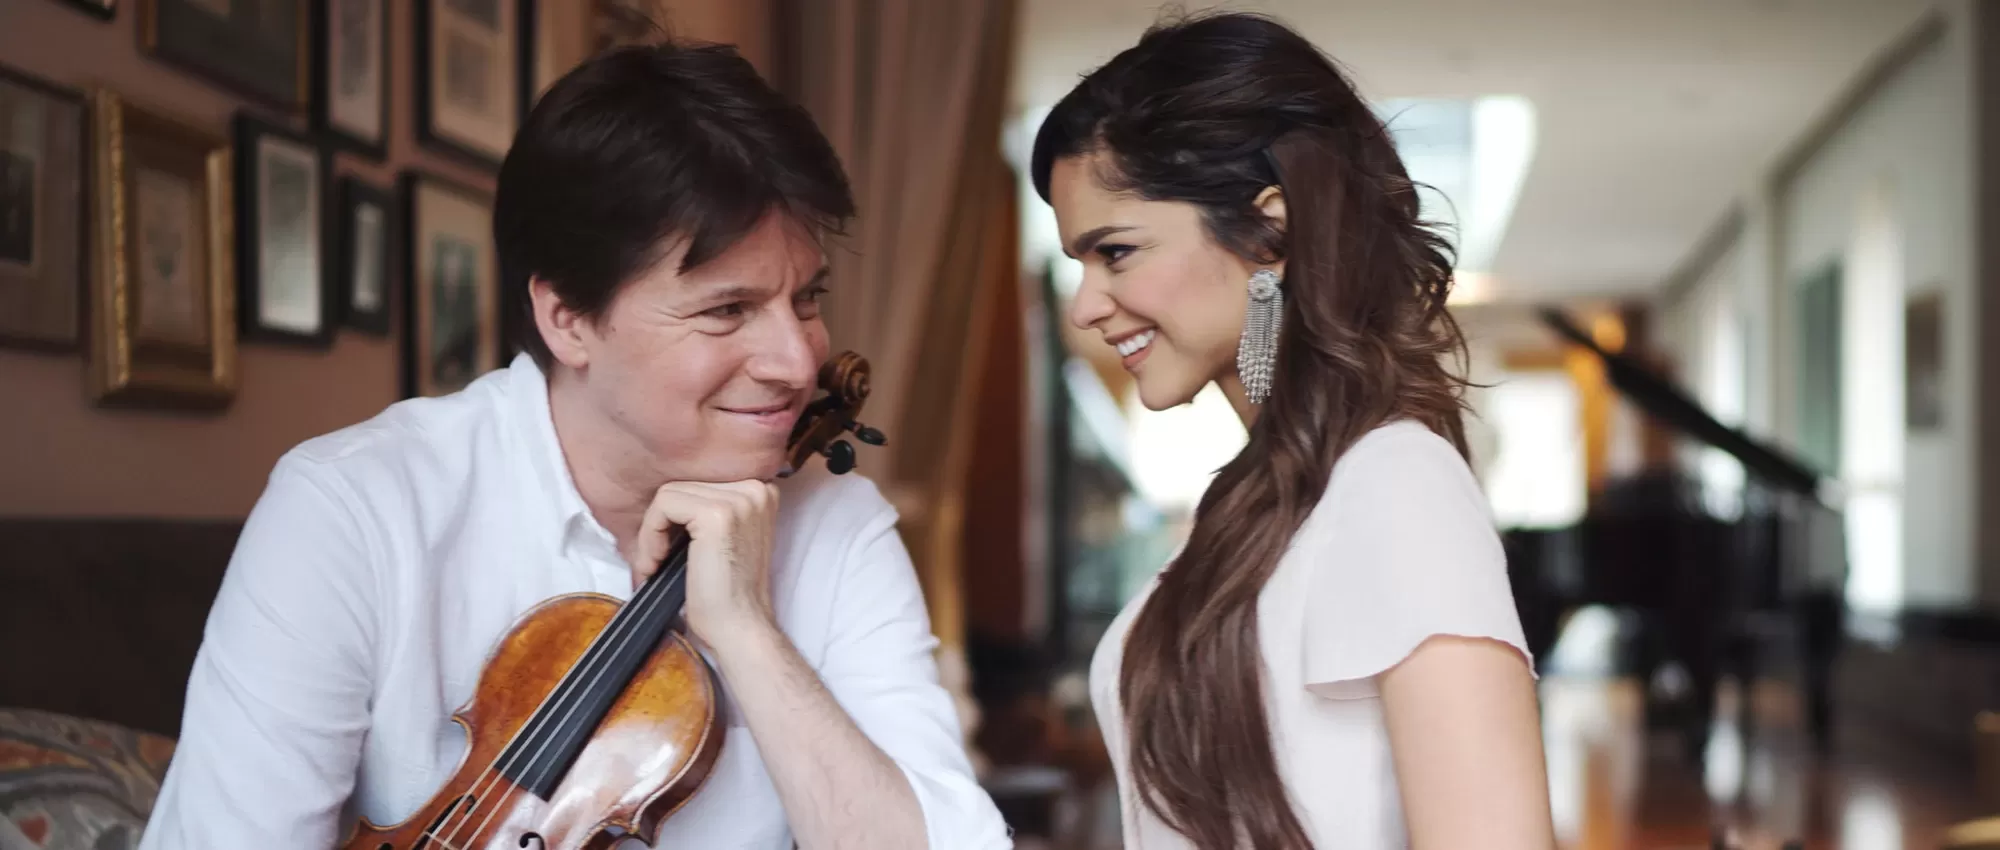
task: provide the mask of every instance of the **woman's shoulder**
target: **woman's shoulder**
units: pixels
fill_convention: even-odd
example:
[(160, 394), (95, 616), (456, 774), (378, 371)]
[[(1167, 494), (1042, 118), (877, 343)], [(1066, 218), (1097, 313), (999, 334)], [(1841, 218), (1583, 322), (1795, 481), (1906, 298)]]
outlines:
[(1410, 419), (1396, 419), (1378, 426), (1361, 437), (1336, 462), (1333, 472), (1334, 480), (1383, 471), (1402, 463), (1417, 463), (1427, 467), (1455, 467), (1468, 470), (1461, 454), (1451, 442), (1424, 424)]
[(1282, 640), (1299, 640), (1302, 683), (1322, 697), (1351, 698), (1374, 695), (1373, 676), (1401, 661), (1428, 637), (1438, 634), (1492, 637), (1526, 652), (1510, 588), (1504, 552), (1485, 495), (1457, 447), (1420, 423), (1401, 421), (1379, 427), (1357, 442), (1338, 463), (1326, 492), (1291, 551), (1290, 602), (1299, 612), (1298, 631), (1284, 633)]
[(1463, 454), (1450, 441), (1419, 422), (1402, 418), (1379, 426), (1358, 439), (1336, 462), (1320, 500), (1307, 523), (1319, 530), (1338, 525), (1366, 524), (1390, 514), (1413, 512), (1432, 517), (1444, 516), (1490, 522), (1484, 494)]

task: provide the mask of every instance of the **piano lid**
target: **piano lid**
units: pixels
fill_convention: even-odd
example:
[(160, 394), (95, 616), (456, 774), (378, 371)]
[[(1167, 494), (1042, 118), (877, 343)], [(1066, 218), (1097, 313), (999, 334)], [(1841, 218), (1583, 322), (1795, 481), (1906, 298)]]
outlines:
[(1831, 502), (1830, 494), (1834, 492), (1833, 482), (1779, 447), (1763, 443), (1714, 419), (1705, 409), (1667, 381), (1629, 357), (1605, 350), (1557, 309), (1542, 309), (1542, 319), (1562, 337), (1595, 353), (1604, 362), (1610, 383), (1642, 410), (1668, 426), (1689, 435), (1736, 458), (1750, 475), (1781, 489), (1822, 502)]

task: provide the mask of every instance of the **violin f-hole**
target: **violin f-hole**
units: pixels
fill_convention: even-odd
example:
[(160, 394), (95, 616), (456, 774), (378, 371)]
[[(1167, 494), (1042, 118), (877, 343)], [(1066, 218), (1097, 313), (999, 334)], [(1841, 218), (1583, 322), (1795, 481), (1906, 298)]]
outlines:
[[(434, 838), (438, 838), (441, 829), (453, 820), (454, 814), (462, 811), (468, 813), (477, 806), (476, 796), (468, 794), (462, 796), (450, 806), (445, 809), (418, 838), (410, 850), (426, 850), (432, 846)], [(381, 845), (380, 850), (391, 850), (391, 846), (385, 843)], [(446, 844), (440, 839), (435, 842), (440, 845)]]
[(538, 850), (547, 850), (546, 840), (540, 835), (534, 832), (530, 832), (522, 835), (519, 841), (519, 846), (527, 849), (530, 845), (530, 840)]

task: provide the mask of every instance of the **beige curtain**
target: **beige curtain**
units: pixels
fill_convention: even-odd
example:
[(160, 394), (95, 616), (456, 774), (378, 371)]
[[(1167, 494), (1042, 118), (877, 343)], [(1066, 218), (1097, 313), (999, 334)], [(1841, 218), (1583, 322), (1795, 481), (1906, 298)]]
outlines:
[[(926, 441), (947, 422), (936, 418), (950, 409), (923, 404), (923, 394), (945, 392), (962, 373), (965, 335), (975, 288), (965, 245), (982, 237), (978, 218), (993, 199), (990, 188), (997, 163), (1017, 0), (791, 0), (778, 8), (780, 66), (787, 89), (811, 111), (843, 160), (858, 201), (859, 221), (832, 258), (835, 288), (825, 314), (836, 350), (853, 349), (869, 359), (873, 372), (872, 391), (862, 418), (889, 433), (891, 450), (863, 453), (868, 472), (907, 503), (929, 472), (911, 465), (942, 458)], [(945, 352), (928, 343), (957, 342)]]
[(871, 361), (871, 392), (861, 420), (886, 431), (888, 450), (863, 450), (861, 464), (903, 514), (902, 534), (922, 581), (939, 646), (941, 680), (955, 696), (968, 742), (980, 724), (965, 662), (961, 565), (962, 521), (980, 351), (975, 315), (997, 286), (1012, 285), (1018, 270), (1014, 180), (999, 147), (1018, 0), (789, 0), (778, 7), (778, 64), (783, 85), (813, 114), (843, 160), (860, 212), (848, 239), (832, 253), (833, 289), (825, 315), (836, 351), (853, 349)]

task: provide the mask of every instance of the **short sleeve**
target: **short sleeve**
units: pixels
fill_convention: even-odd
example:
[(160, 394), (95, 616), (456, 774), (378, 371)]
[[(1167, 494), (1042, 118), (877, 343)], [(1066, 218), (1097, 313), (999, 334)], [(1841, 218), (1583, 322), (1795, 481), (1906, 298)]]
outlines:
[(1329, 699), (1362, 699), (1377, 695), (1375, 676), (1397, 665), (1429, 637), (1445, 635), (1494, 639), (1515, 648), (1533, 669), (1509, 583), (1504, 553), (1482, 491), (1464, 461), (1449, 443), (1419, 425), (1390, 425), (1363, 438), (1337, 464), (1324, 497), (1328, 510), (1313, 517), (1300, 532), (1308, 563), (1302, 637), (1303, 682), (1310, 692)]

